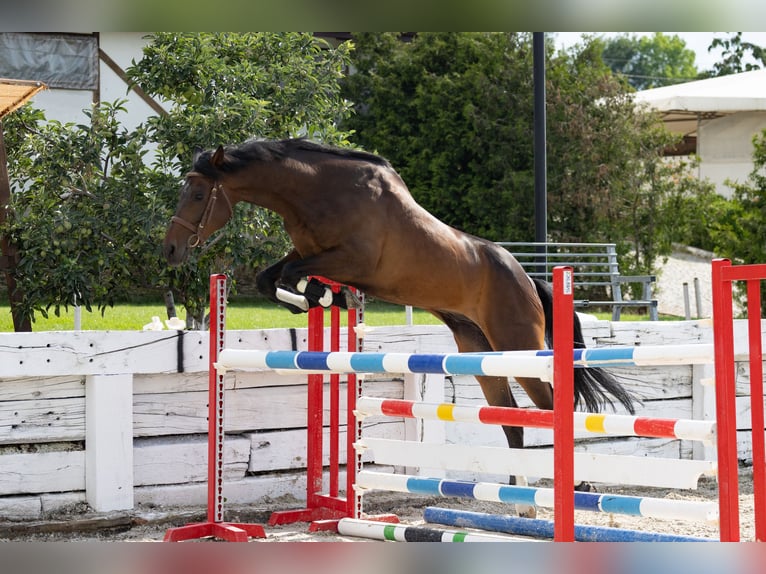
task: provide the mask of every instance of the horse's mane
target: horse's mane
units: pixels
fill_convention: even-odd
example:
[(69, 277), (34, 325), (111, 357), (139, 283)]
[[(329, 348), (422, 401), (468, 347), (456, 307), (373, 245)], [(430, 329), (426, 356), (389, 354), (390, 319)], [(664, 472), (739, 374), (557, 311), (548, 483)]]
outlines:
[[(295, 156), (296, 152), (305, 151), (334, 155), (343, 158), (370, 162), (383, 167), (391, 167), (390, 163), (383, 157), (363, 151), (349, 148), (342, 148), (323, 144), (302, 138), (279, 140), (250, 140), (238, 145), (225, 146), (225, 159), (220, 171), (235, 172), (245, 167), (255, 161), (276, 161)], [(211, 177), (215, 177), (217, 170), (210, 163), (213, 151), (205, 151), (195, 157), (193, 170)]]

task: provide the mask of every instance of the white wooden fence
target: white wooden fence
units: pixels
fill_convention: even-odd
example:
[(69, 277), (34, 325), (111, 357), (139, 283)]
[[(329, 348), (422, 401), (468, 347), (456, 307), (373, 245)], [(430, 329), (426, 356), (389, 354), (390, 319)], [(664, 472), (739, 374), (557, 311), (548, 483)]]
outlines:
[[(204, 506), (206, 499), (207, 365), (208, 334), (197, 332), (82, 332), (0, 333), (0, 519), (35, 519), (72, 504), (87, 502), (94, 510), (105, 511), (146, 506)], [(231, 503), (254, 503), (287, 495), (305, 497), (305, 452), (306, 390), (304, 377), (263, 372), (233, 372), (227, 375), (226, 411), (225, 498)], [(640, 414), (665, 417), (714, 418), (713, 389), (701, 384), (713, 376), (712, 365), (614, 370), (644, 401)], [(588, 346), (619, 344), (668, 344), (713, 341), (710, 322), (628, 322), (588, 321), (583, 325)], [(372, 375), (364, 380), (363, 393), (372, 396), (480, 404), (484, 401), (472, 377)], [(481, 445), (505, 445), (499, 428), (480, 425), (369, 419), (364, 432), (370, 436)], [(368, 330), (363, 346), (366, 351), (450, 352), (455, 346), (445, 326), (403, 326)], [(682, 458), (712, 458), (715, 454), (679, 440), (623, 438), (580, 440), (578, 450)], [(306, 349), (306, 330), (273, 329), (227, 332), (228, 348)], [(740, 458), (749, 459), (749, 410), (743, 397), (739, 404)], [(526, 444), (533, 447), (550, 446), (550, 431), (527, 429)], [(749, 382), (746, 365), (738, 369), (738, 394), (747, 395)], [(738, 327), (736, 350), (744, 349), (744, 329)], [(518, 387), (514, 392), (522, 407), (530, 404)]]

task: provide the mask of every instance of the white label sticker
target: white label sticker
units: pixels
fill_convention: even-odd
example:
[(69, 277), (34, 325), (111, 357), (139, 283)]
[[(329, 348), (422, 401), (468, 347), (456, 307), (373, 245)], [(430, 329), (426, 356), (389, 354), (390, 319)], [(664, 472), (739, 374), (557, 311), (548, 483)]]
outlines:
[(564, 295), (571, 295), (573, 292), (572, 286), (573, 284), (573, 272), (570, 270), (566, 270), (563, 277), (564, 281), (563, 289)]

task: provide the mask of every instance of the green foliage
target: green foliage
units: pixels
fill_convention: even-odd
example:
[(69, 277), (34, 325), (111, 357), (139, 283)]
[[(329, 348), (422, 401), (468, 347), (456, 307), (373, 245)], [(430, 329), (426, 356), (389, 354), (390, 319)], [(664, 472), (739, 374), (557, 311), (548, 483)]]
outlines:
[(361, 34), (355, 37), (356, 45), (352, 60), (357, 73), (350, 75), (346, 83), (346, 95), (357, 105), (357, 114), (345, 124), (355, 132), (354, 141), (368, 149), (377, 151), (391, 160), (419, 202), (440, 219), (454, 226), (491, 239), (524, 240), (533, 211), (531, 177), (533, 162), (532, 147), (518, 145), (518, 140), (531, 138), (532, 104), (531, 53), (528, 36), (511, 33), (425, 33), (416, 35), (410, 43), (401, 42), (392, 34)]
[(766, 47), (756, 45), (742, 40), (742, 32), (736, 32), (728, 38), (714, 38), (707, 51), (722, 49), (722, 58), (714, 64), (712, 69), (703, 73), (701, 77), (716, 77), (760, 69), (766, 66)]
[(687, 48), (683, 39), (676, 35), (669, 36), (661, 32), (656, 32), (651, 36), (638, 36), (634, 34), (625, 34), (603, 39), (603, 61), (616, 74), (624, 76), (628, 83), (637, 90), (642, 90), (691, 80), (697, 76), (694, 51)]
[[(728, 183), (735, 190), (732, 200), (708, 220), (710, 237), (715, 247), (715, 251), (719, 256), (731, 259), (734, 264), (758, 264), (766, 262), (766, 242), (764, 242), (764, 229), (766, 229), (766, 129), (753, 137), (753, 169), (746, 183)], [(766, 301), (766, 286), (761, 282), (761, 299)], [(745, 284), (737, 283), (739, 288)]]
[[(244, 141), (256, 136), (271, 139), (305, 136), (340, 145), (347, 144), (347, 133), (336, 129), (336, 122), (350, 113), (349, 105), (340, 95), (339, 81), (347, 65), (349, 46), (345, 45), (335, 49), (305, 33), (157, 33), (145, 48), (143, 58), (127, 70), (129, 77), (147, 93), (166, 101), (169, 114), (150, 118), (147, 127), (150, 139), (158, 145), (155, 167), (161, 175), (154, 184), (168, 205), (175, 205), (178, 189), (178, 176), (189, 169), (193, 150)], [(287, 239), (277, 217), (268, 211), (248, 205), (238, 205), (231, 221), (181, 268), (169, 270), (169, 283), (177, 293), (177, 300), (196, 318), (204, 312), (209, 275), (214, 272), (233, 273), (234, 269), (256, 267), (283, 254), (287, 248)]]
[(284, 254), (288, 241), (275, 215), (244, 204), (236, 207), (233, 220), (179, 269), (169, 269), (160, 254), (161, 241), (177, 200), (181, 176), (190, 168), (193, 150), (244, 141), (253, 137), (282, 138), (303, 135), (335, 144), (347, 144), (347, 133), (336, 129), (336, 123), (350, 112), (349, 105), (340, 95), (339, 81), (347, 67), (349, 45), (335, 49), (305, 33), (187, 33), (160, 33), (152, 36), (142, 59), (126, 70), (132, 82), (161, 101), (169, 113), (152, 118), (132, 132), (119, 125), (122, 102), (103, 103), (86, 112), (86, 121), (78, 125), (44, 121), (42, 114), (27, 106), (4, 121), (14, 195), (7, 230), (23, 255), (15, 277), (24, 293), (23, 314), (31, 316), (74, 303), (104, 308), (138, 287), (173, 287), (177, 302), (198, 320), (204, 311), (210, 273), (253, 267)]
[(149, 186), (148, 170), (143, 161), (146, 140), (144, 130), (129, 132), (120, 125), (117, 115), (124, 110), (120, 101), (86, 110), (87, 124), (62, 124), (56, 121), (44, 122), (40, 112), (28, 106), (10, 116), (5, 124), (9, 137), (9, 163), (12, 167), (12, 199), (10, 215), (5, 229), (19, 249), (21, 258), (16, 269), (16, 281), (25, 294), (21, 313), (32, 318), (36, 310), (45, 316), (52, 306), (56, 314), (76, 301), (88, 309), (95, 304), (102, 310), (138, 281), (141, 286), (150, 284), (158, 271), (156, 244), (147, 243), (146, 238), (151, 236), (159, 214), (165, 213)]
[[(388, 157), (404, 178), (416, 199), (441, 219), (462, 230), (494, 240), (528, 241), (534, 236), (533, 101), (531, 36), (526, 34), (442, 33), (417, 35), (411, 43), (402, 43), (393, 35), (361, 34), (353, 58), (358, 73), (348, 78), (346, 94), (357, 103), (357, 115), (348, 121), (357, 142)], [(594, 38), (567, 53), (549, 54), (546, 65), (548, 193), (548, 232), (550, 241), (617, 242), (625, 273), (650, 273), (656, 257), (669, 251), (690, 223), (680, 223), (695, 210), (694, 199), (705, 186), (683, 176), (683, 167), (663, 163), (661, 152), (675, 141), (657, 116), (635, 108), (624, 83), (602, 61), (603, 41)], [(671, 218), (662, 217), (664, 205), (674, 199), (678, 207)]]

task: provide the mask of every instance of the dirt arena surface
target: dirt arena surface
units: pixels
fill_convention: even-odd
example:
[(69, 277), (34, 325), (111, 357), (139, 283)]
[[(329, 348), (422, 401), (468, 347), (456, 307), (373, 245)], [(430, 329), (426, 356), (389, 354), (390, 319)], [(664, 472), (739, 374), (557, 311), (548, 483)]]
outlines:
[[(0, 541), (127, 541), (160, 542), (169, 528), (206, 520), (205, 509), (151, 508), (128, 513), (93, 514), (85, 507), (75, 507), (42, 521), (28, 522), (0, 522)], [(372, 514), (395, 513), (404, 525), (423, 526), (423, 508), (432, 506), (498, 514), (513, 514), (513, 509), (509, 505), (465, 499), (428, 497), (396, 493), (373, 492), (365, 496), (365, 512)], [(267, 504), (250, 507), (232, 506), (226, 508), (226, 521), (263, 524), (267, 537), (256, 542), (356, 542), (364, 540), (327, 532), (310, 533), (304, 523), (269, 527), (267, 523), (272, 511), (301, 507), (300, 501), (289, 499), (275, 499)], [(673, 521), (576, 510), (575, 522), (581, 524), (710, 538), (718, 538), (718, 526), (681, 521)], [(627, 488), (605, 485), (595, 485), (599, 493), (674, 499), (717, 501), (718, 495), (716, 480), (702, 477), (698, 490), (688, 491), (648, 488)], [(752, 467), (742, 466), (740, 470), (740, 505), (741, 541), (754, 540), (753, 509)], [(552, 520), (552, 509), (538, 509), (538, 518)], [(536, 486), (550, 486), (549, 482), (541, 481)], [(430, 526), (436, 528), (456, 530), (450, 527)]]

